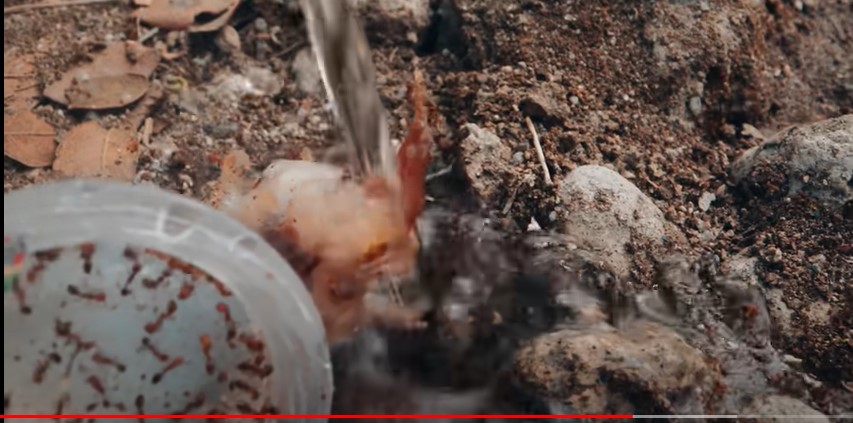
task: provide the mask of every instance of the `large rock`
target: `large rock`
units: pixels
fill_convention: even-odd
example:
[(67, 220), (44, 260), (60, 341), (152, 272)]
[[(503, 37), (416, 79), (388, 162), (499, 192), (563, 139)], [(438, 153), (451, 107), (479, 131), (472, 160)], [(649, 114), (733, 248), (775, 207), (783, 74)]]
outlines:
[(778, 192), (783, 195), (792, 196), (802, 192), (833, 206), (842, 206), (853, 197), (853, 115), (846, 115), (837, 118), (821, 121), (808, 125), (794, 126), (779, 132), (758, 146), (746, 151), (733, 165), (731, 174), (735, 182), (753, 193), (760, 194)]
[(792, 419), (799, 421), (806, 421), (814, 423), (828, 423), (829, 419), (825, 415), (796, 399), (789, 397), (777, 395), (771, 395), (769, 396), (757, 398), (739, 414), (745, 417), (740, 420), (755, 423), (772, 423), (793, 421)]
[(539, 337), (519, 353), (516, 360), (516, 375), (521, 386), (531, 390), (550, 402), (560, 405), (562, 409), (580, 413), (658, 413), (703, 414), (704, 404), (711, 395), (719, 376), (700, 351), (687, 344), (679, 335), (664, 327), (651, 323), (638, 322), (623, 331), (603, 331), (580, 334), (567, 330)]
[(614, 171), (600, 166), (589, 165), (579, 167), (562, 180), (559, 191), (566, 210), (565, 218), (565, 232), (578, 240), (582, 247), (597, 253), (607, 260), (617, 274), (623, 277), (631, 271), (631, 258), (626, 246), (638, 249), (661, 247), (671, 243), (679, 243), (683, 241), (683, 235), (673, 225), (666, 221), (663, 213), (651, 200), (629, 181)]

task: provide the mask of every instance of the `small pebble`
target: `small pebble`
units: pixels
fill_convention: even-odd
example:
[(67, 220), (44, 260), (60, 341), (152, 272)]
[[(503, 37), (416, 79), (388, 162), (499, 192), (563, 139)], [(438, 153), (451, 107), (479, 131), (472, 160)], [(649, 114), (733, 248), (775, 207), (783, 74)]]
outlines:
[(712, 193), (708, 192), (704, 192), (701, 196), (698, 201), (698, 208), (704, 212), (707, 212), (710, 208), (712, 203), (716, 200), (716, 195)]
[(693, 116), (697, 117), (702, 114), (702, 101), (701, 97), (695, 96), (689, 100), (688, 106), (689, 110)]
[(784, 362), (789, 365), (794, 366), (796, 366), (802, 363), (802, 359), (799, 358), (789, 354), (785, 354), (783, 357)]
[(269, 28), (269, 26), (267, 22), (262, 18), (259, 18), (254, 21), (254, 26), (257, 31), (262, 32), (267, 32)]

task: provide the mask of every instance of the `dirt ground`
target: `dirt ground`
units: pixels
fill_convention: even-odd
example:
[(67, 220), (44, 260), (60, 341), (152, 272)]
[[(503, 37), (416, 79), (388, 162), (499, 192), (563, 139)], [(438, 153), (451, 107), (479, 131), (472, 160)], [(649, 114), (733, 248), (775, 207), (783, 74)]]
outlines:
[[(422, 68), (446, 125), (441, 129), (433, 172), (465, 161), (458, 148), (468, 122), (493, 131), (515, 156), (500, 173), (502, 182), (481, 206), (500, 212), (523, 228), (533, 217), (545, 229), (559, 228), (561, 208), (554, 188), (546, 185), (523, 119), (528, 115), (536, 125), (551, 175), (558, 182), (579, 165), (599, 164), (617, 171), (646, 193), (688, 239), (668, 252), (636, 245), (630, 279), (636, 286), (652, 286), (656, 259), (677, 250), (691, 255), (717, 254), (723, 262), (736, 255), (756, 258), (759, 282), (765, 289), (779, 289), (793, 314), (790, 330), (774, 330), (773, 346), (803, 360), (802, 367), (822, 385), (813, 396), (818, 408), (827, 413), (838, 410), (839, 400), (853, 389), (853, 217), (849, 200), (843, 209), (832, 211), (805, 197), (786, 200), (784, 176), (752, 191), (730, 184), (729, 167), (741, 153), (783, 127), (853, 113), (853, 3), (847, 0), (803, 1), (650, 1), (432, 0), (429, 22), (369, 6), (362, 9), (378, 70), (378, 87), (389, 111), (392, 135), (401, 138), (409, 111), (403, 96), (415, 65)], [(149, 114), (155, 125), (150, 145), (142, 148), (133, 182), (150, 183), (205, 201), (219, 172), (219, 159), (238, 147), (246, 151), (258, 171), (277, 158), (319, 157), (333, 136), (321, 92), (307, 93), (293, 64), (308, 43), (298, 10), (279, 1), (245, 1), (231, 20), (240, 37), (241, 51), (222, 51), (212, 34), (173, 39), (171, 50), (188, 49), (188, 55), (161, 63), (152, 77), (166, 86), (166, 97)], [(115, 3), (35, 10), (4, 15), (4, 55), (33, 54), (38, 87), (42, 89), (103, 42), (138, 38), (129, 3)], [(270, 69), (281, 89), (271, 95), (229, 100), (218, 77), (225, 73), (244, 74), (251, 68)], [(47, 100), (39, 100), (36, 112), (63, 133), (85, 119), (118, 122), (127, 111), (71, 112)], [(4, 158), (4, 192), (62, 177), (48, 166), (34, 169)], [(450, 189), (447, 178), (437, 178), (427, 185), (435, 202), (470, 204), (469, 191)], [(828, 303), (828, 319), (810, 316), (808, 304)], [(707, 192), (716, 196), (707, 211), (699, 210), (698, 201)], [(169, 41), (162, 31), (146, 42)], [(5, 7), (27, 2), (4, 0)]]

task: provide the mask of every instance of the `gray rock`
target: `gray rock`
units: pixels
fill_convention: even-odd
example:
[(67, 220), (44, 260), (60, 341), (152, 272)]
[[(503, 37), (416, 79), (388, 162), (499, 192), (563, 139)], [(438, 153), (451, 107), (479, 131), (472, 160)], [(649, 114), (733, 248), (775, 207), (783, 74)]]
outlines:
[(568, 330), (539, 337), (518, 353), (516, 361), (516, 375), (523, 386), (541, 395), (544, 399), (563, 403), (565, 407), (580, 413), (631, 413), (636, 411), (653, 409), (682, 414), (702, 414), (702, 403), (711, 393), (719, 374), (709, 366), (703, 353), (687, 344), (682, 337), (662, 326), (645, 322), (639, 322), (623, 331), (599, 331), (581, 334)]
[(524, 155), (522, 152), (517, 152), (513, 154), (512, 159), (512, 163), (515, 165), (519, 165), (523, 164), (525, 160)]
[(768, 305), (768, 311), (772, 320), (774, 332), (785, 336), (794, 336), (792, 332), (793, 328), (792, 324), (793, 312), (784, 300), (784, 292), (780, 289), (769, 289), (766, 294), (766, 298)]
[(322, 81), (318, 66), (313, 51), (309, 46), (299, 51), (295, 57), (292, 66), (292, 70), (296, 79), (297, 84), (300, 90), (310, 95), (316, 95), (320, 93), (322, 88)]
[(712, 193), (707, 192), (703, 192), (701, 196), (698, 201), (698, 206), (703, 212), (707, 212), (710, 208), (712, 203), (716, 200), (716, 195)]
[(566, 97), (563, 93), (564, 89), (557, 84), (551, 83), (529, 89), (530, 93), (519, 103), (519, 111), (535, 120), (554, 123), (563, 121), (570, 112), (567, 105), (561, 99)]
[(600, 166), (589, 165), (579, 167), (561, 181), (559, 191), (562, 202), (565, 206), (565, 232), (579, 240), (582, 246), (603, 256), (620, 276), (626, 276), (630, 270), (631, 260), (626, 249), (626, 244), (632, 243), (651, 247), (664, 246), (667, 240), (678, 243), (683, 241), (683, 235), (671, 224), (667, 222), (662, 212), (651, 200), (629, 181), (614, 171)]
[(699, 117), (702, 113), (703, 109), (702, 102), (702, 98), (698, 96), (693, 96), (695, 97), (691, 97), (688, 103), (688, 108), (691, 114), (695, 117)]
[(752, 257), (736, 256), (729, 259), (726, 264), (724, 270), (729, 278), (742, 281), (750, 285), (755, 286), (759, 284), (758, 278), (756, 272), (756, 265), (759, 259)]
[(413, 25), (414, 29), (420, 28), (426, 25), (429, 19), (429, 1), (399, 0), (349, 0), (355, 5), (364, 13), (381, 13), (389, 18), (399, 20), (410, 21)]
[(828, 423), (829, 419), (825, 415), (796, 399), (789, 397), (777, 395), (772, 395), (756, 399), (739, 414), (745, 417), (741, 420), (756, 423), (790, 422), (792, 418), (799, 417), (798, 421), (806, 421), (816, 423)]
[(511, 172), (510, 165), (512, 153), (510, 147), (504, 144), (497, 135), (474, 124), (467, 124), (465, 127), (469, 135), (460, 143), (461, 153), (464, 160), (464, 171), (474, 191), (484, 203), (495, 205), (504, 191), (504, 176)]
[(762, 184), (755, 180), (755, 175), (761, 171), (767, 170), (779, 172), (788, 180), (788, 196), (804, 192), (821, 201), (831, 205), (840, 206), (851, 199), (853, 192), (851, 185), (853, 178), (853, 115), (846, 115), (837, 118), (821, 121), (808, 125), (794, 126), (777, 133), (758, 146), (746, 151), (733, 165), (731, 174), (735, 182), (741, 184)]

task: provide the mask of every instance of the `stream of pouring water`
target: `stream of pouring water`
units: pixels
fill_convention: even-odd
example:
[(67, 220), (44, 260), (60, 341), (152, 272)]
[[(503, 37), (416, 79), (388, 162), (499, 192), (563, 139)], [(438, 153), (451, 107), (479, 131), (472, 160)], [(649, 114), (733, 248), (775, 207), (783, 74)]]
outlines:
[(344, 141), (354, 148), (353, 165), (360, 175), (392, 176), (396, 171), (395, 151), (391, 143), (384, 107), (381, 102), (375, 83), (375, 70), (366, 36), (361, 25), (348, 7), (348, 0), (301, 0), (300, 4), (304, 13), (309, 37), (319, 68), (327, 95)]

